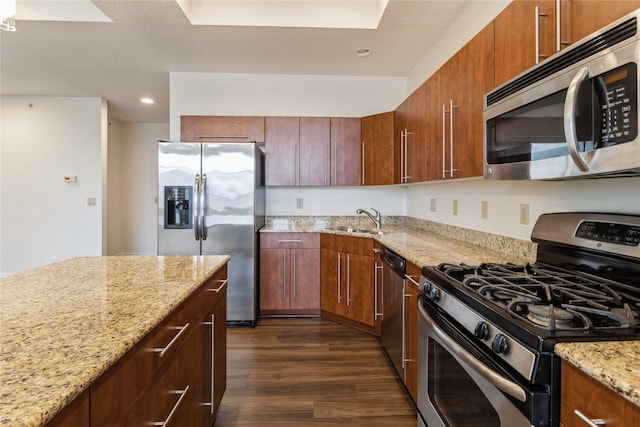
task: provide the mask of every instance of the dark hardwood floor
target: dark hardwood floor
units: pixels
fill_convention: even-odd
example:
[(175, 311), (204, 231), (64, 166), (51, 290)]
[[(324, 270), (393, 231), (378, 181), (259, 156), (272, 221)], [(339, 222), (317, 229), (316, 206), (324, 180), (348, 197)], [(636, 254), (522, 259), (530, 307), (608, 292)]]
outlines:
[(227, 388), (214, 427), (323, 426), (416, 427), (416, 414), (414, 406), (399, 379), (394, 373), (376, 337), (327, 320), (298, 318), (281, 318), (277, 319), (260, 319), (256, 328), (228, 327)]

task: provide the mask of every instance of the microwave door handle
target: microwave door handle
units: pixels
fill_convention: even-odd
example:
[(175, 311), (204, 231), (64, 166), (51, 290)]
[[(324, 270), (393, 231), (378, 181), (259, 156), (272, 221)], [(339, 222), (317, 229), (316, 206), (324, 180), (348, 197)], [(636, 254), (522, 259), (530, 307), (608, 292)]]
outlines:
[(442, 344), (451, 352), (460, 358), (479, 374), (497, 388), (507, 394), (522, 402), (526, 402), (526, 393), (524, 389), (517, 384), (505, 378), (491, 369), (476, 358), (453, 339), (435, 323), (426, 311), (422, 304), (418, 304), (419, 312), (420, 316), (427, 322), (434, 333), (441, 341)]
[(580, 153), (578, 148), (577, 133), (575, 119), (579, 87), (582, 82), (588, 79), (590, 75), (588, 67), (582, 67), (572, 80), (568, 88), (564, 108), (564, 133), (570, 156), (574, 163), (581, 171), (586, 172), (589, 170), (589, 166)]

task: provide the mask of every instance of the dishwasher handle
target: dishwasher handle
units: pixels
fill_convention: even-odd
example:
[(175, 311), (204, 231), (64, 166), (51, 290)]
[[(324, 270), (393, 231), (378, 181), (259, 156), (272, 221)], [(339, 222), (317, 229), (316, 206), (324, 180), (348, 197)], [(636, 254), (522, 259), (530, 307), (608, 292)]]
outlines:
[(382, 246), (380, 252), (381, 258), (384, 263), (393, 270), (401, 277), (404, 278), (406, 271), (406, 260), (399, 255), (390, 250), (384, 246)]

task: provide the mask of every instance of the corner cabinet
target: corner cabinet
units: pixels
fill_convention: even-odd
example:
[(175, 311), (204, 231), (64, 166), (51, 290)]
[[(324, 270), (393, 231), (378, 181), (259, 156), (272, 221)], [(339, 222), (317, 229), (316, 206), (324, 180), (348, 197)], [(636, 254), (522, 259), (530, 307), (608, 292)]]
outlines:
[[(570, 363), (563, 360), (561, 364), (561, 403), (560, 426), (565, 427), (584, 427), (588, 425), (577, 413), (589, 420), (603, 420), (607, 426), (640, 426), (640, 408), (604, 385), (589, 376)], [(592, 421), (594, 425), (598, 423)]]
[(396, 129), (395, 134), (395, 146), (394, 155), (397, 159), (396, 164), (395, 183), (405, 183), (426, 181), (427, 148), (426, 133), (426, 104), (428, 100), (427, 87), (428, 83), (426, 82), (417, 89), (396, 109), (395, 120)]
[(260, 233), (260, 316), (295, 315), (308, 315), (318, 316), (320, 312), (320, 235), (316, 233)]
[(388, 112), (364, 117), (361, 120), (362, 148), (362, 185), (387, 185), (394, 184), (395, 159), (394, 146), (394, 112)]
[(322, 317), (327, 318), (378, 335), (375, 314), (376, 290), (374, 284), (374, 244), (373, 239), (362, 237), (355, 237), (327, 234), (321, 234), (321, 281), (320, 296)]
[(183, 425), (209, 427), (213, 422), (226, 386), (226, 294), (227, 272), (226, 266), (220, 270), (90, 386), (90, 427), (122, 425), (131, 426), (158, 425)]

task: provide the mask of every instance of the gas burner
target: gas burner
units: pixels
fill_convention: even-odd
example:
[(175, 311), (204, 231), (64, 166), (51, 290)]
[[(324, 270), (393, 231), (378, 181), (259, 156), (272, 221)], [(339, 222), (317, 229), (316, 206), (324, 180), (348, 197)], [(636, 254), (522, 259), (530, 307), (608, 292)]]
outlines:
[(528, 310), (527, 319), (536, 324), (546, 327), (554, 327), (557, 329), (568, 329), (573, 328), (573, 320), (575, 316), (571, 312), (561, 308), (550, 305), (528, 304)]

